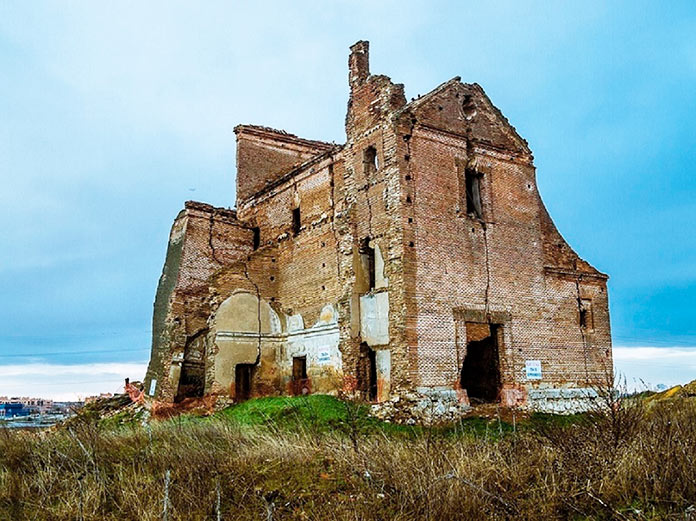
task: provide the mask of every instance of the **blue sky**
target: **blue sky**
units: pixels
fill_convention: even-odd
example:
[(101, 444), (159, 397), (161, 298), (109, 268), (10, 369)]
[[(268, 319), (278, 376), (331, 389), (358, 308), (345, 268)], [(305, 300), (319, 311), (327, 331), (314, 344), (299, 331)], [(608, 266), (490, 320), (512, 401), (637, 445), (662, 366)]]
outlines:
[(559, 229), (574, 248), (600, 270), (609, 273), (613, 333), (615, 346), (661, 350), (621, 349), (616, 365), (630, 377), (666, 383), (696, 379), (696, 316), (696, 6), (691, 2), (408, 2), (392, 2), (14, 2), (0, 2), (0, 208), (3, 225), (0, 242), (0, 371), (16, 377), (0, 379), (0, 395), (32, 391), (58, 397), (117, 388), (124, 373), (138, 379), (149, 354), (151, 310), (172, 220), (188, 198), (228, 207), (234, 205), (234, 126), (239, 123), (265, 124), (315, 139), (344, 141), (348, 46), (360, 39), (371, 40), (371, 69), (406, 85), (407, 98), (423, 94), (455, 75), (480, 84), (534, 150), (540, 192)]

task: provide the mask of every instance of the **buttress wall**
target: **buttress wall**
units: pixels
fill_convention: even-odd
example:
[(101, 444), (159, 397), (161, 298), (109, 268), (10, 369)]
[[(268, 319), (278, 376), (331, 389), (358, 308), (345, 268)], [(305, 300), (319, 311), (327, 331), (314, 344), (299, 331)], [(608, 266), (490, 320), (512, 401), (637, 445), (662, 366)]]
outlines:
[(234, 211), (189, 201), (176, 218), (171, 230), (165, 262), (155, 298), (153, 318), (153, 335), (151, 356), (145, 380), (145, 391), (171, 401), (176, 397), (184, 365), (188, 366), (204, 380), (206, 350), (205, 342), (211, 310), (210, 279), (224, 266), (236, 266), (238, 271), (244, 271), (243, 263), (252, 248), (252, 232), (238, 222)]

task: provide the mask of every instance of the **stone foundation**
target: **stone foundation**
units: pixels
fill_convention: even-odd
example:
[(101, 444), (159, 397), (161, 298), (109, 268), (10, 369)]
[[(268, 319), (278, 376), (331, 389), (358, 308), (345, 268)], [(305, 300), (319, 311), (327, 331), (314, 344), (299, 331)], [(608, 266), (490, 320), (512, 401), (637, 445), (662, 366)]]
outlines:
[(382, 420), (397, 423), (409, 425), (428, 425), (451, 422), (458, 420), (471, 409), (466, 394), (453, 390), (420, 389), (416, 391), (407, 391), (395, 394), (390, 400), (370, 406), (372, 415)]
[(574, 414), (594, 410), (600, 406), (599, 400), (599, 396), (596, 390), (592, 388), (567, 388), (563, 389), (553, 388), (545, 389), (532, 389), (527, 392), (527, 402), (525, 408), (535, 412), (539, 412), (559, 414)]

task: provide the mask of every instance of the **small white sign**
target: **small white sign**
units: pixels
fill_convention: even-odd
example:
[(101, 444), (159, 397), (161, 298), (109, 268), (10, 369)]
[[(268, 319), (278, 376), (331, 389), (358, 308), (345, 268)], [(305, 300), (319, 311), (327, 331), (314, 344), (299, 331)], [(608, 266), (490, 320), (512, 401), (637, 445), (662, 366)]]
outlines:
[(156, 379), (152, 379), (150, 384), (149, 393), (147, 393), (151, 396), (154, 396), (156, 388), (157, 381)]
[(330, 353), (327, 351), (320, 351), (318, 354), (317, 361), (320, 363), (326, 363), (330, 362)]
[(526, 360), (525, 363), (525, 368), (526, 378), (529, 380), (540, 380), (542, 377), (541, 360)]

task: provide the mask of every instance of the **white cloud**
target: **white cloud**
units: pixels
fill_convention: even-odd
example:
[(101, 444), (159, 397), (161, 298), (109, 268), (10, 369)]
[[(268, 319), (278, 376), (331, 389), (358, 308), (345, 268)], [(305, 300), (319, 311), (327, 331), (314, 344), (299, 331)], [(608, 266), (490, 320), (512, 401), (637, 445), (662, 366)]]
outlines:
[[(124, 379), (140, 380), (144, 377), (147, 366), (147, 362), (123, 363), (107, 363), (65, 364), (34, 363), (5, 365), (0, 365), (0, 396), (33, 396), (51, 398), (55, 400), (74, 400), (104, 392), (122, 392)], [(654, 388), (657, 384), (674, 385), (686, 383), (696, 378), (696, 347), (628, 347), (618, 346), (613, 349), (614, 362), (616, 373), (624, 377), (629, 388), (636, 389)]]
[(653, 388), (660, 383), (669, 386), (687, 383), (696, 379), (696, 347), (613, 347), (613, 355), (616, 374), (624, 376), (629, 389), (636, 389)]
[(134, 380), (140, 380), (144, 377), (147, 365), (144, 361), (140, 363), (92, 363), (75, 365), (38, 363), (6, 365), (0, 366), (0, 396), (27, 396), (49, 398), (60, 401), (72, 401), (105, 392), (122, 392), (125, 377)]

